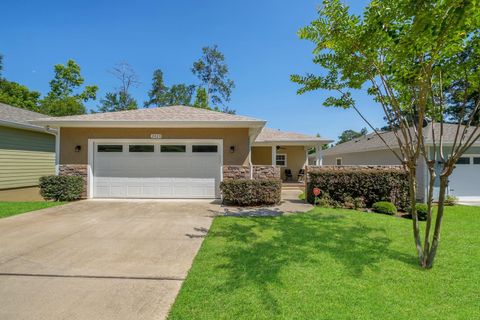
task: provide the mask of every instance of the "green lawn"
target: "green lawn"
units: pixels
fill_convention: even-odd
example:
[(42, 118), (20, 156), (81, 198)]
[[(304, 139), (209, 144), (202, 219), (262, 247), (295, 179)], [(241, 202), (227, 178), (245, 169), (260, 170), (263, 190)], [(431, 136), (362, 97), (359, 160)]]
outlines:
[(23, 213), (36, 210), (42, 209), (59, 205), (64, 204), (63, 202), (48, 202), (44, 201), (32, 202), (6, 202), (0, 201), (0, 218), (3, 218)]
[(480, 319), (480, 207), (458, 207), (447, 207), (441, 244), (434, 269), (426, 271), (418, 268), (413, 242), (410, 220), (383, 215), (338, 209), (317, 209), (305, 214), (255, 218), (223, 217), (216, 218), (169, 315), (170, 319)]

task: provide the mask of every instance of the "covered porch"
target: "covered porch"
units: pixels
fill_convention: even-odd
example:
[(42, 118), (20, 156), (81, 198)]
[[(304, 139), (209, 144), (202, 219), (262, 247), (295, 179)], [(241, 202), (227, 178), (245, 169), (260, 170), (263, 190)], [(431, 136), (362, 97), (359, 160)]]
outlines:
[(285, 132), (272, 129), (264, 128), (251, 147), (251, 161), (252, 165), (272, 165), (280, 167), (282, 181), (294, 183), (302, 181), (304, 169), (308, 164), (309, 155), (313, 152), (315, 156), (315, 165), (322, 165), (322, 146), (332, 141), (328, 139), (291, 132)]

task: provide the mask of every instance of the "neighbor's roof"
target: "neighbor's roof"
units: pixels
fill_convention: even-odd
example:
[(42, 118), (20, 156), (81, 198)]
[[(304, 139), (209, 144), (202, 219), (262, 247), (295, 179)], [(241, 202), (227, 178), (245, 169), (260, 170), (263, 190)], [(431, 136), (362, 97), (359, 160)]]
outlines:
[(268, 128), (263, 128), (258, 136), (255, 141), (256, 144), (267, 143), (296, 143), (303, 142), (301, 143), (309, 142), (313, 143), (324, 144), (332, 142), (332, 140), (328, 139), (299, 133), (282, 131), (274, 129)]
[(38, 124), (62, 127), (75, 126), (79, 127), (92, 126), (126, 126), (130, 127), (138, 125), (145, 126), (156, 126), (160, 125), (164, 126), (179, 127), (195, 126), (206, 127), (210, 125), (227, 127), (230, 126), (262, 127), (265, 123), (265, 121), (244, 116), (228, 114), (221, 112), (186, 106), (170, 106), (166, 107), (149, 108), (116, 112), (98, 113), (60, 117), (55, 117), (45, 118), (34, 121), (34, 123)]
[(43, 127), (36, 125), (31, 124), (29, 121), (32, 120), (37, 120), (41, 118), (45, 118), (45, 115), (40, 113), (35, 112), (20, 108), (14, 107), (0, 102), (0, 124), (7, 126), (24, 129), (39, 131), (45, 131)]
[[(371, 133), (366, 135), (338, 145), (323, 151), (323, 155), (334, 155), (370, 151), (389, 149), (376, 133)], [(446, 144), (453, 143), (456, 135), (457, 128), (457, 124), (444, 124), (443, 142)], [(379, 133), (388, 145), (392, 148), (398, 148), (398, 142), (394, 133), (390, 131), (380, 132)], [(432, 124), (430, 124), (424, 128), (425, 139), (425, 143), (429, 145), (433, 144)], [(434, 123), (435, 142), (438, 144), (440, 131), (440, 123)], [(400, 131), (398, 136), (401, 136)]]

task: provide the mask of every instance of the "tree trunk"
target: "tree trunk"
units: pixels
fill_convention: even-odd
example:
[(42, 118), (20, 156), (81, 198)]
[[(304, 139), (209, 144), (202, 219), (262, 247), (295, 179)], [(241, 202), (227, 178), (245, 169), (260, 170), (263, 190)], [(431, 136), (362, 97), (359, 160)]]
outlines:
[(448, 176), (442, 175), (440, 177), (440, 185), (438, 205), (437, 214), (434, 231), (432, 243), (428, 256), (426, 260), (426, 264), (425, 268), (433, 268), (434, 261), (440, 240), (441, 225), (442, 225), (444, 210), (444, 203), (446, 194), (446, 190), (448, 182)]
[(421, 243), (419, 226), (417, 213), (416, 210), (416, 193), (417, 189), (416, 176), (416, 164), (411, 164), (408, 166), (409, 180), (410, 204), (412, 217), (413, 227), (413, 231), (415, 244), (419, 260), (419, 264), (423, 267), (423, 252)]
[(426, 268), (427, 262), (427, 258), (430, 251), (430, 234), (432, 218), (433, 206), (433, 195), (434, 187), (436, 176), (435, 166), (435, 162), (432, 163), (428, 163), (429, 176), (430, 180), (429, 179), (427, 202), (428, 208), (425, 232), (423, 251), (423, 255), (424, 255), (422, 263), (422, 267)]

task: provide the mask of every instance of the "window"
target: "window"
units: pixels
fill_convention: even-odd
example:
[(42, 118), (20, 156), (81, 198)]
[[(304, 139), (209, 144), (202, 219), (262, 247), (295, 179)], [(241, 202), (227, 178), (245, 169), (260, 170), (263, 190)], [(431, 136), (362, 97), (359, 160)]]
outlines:
[(129, 145), (129, 152), (154, 152), (154, 145)]
[(287, 164), (287, 155), (285, 154), (277, 154), (276, 157), (276, 165), (279, 166), (286, 166)]
[(216, 153), (218, 150), (218, 146), (216, 145), (193, 145), (192, 148), (192, 152), (202, 152), (206, 153), (207, 152), (212, 153)]
[(341, 166), (342, 164), (342, 158), (336, 158), (336, 164), (337, 166)]
[(457, 164), (462, 165), (466, 165), (470, 164), (470, 157), (460, 157), (456, 163)]
[(97, 152), (122, 152), (123, 150), (123, 146), (121, 145), (98, 145), (97, 148)]
[(179, 152), (186, 152), (186, 146), (184, 145), (162, 145), (160, 149), (162, 153), (163, 152), (167, 152), (166, 153), (170, 152), (174, 153)]
[(474, 157), (473, 160), (473, 164), (478, 165), (480, 165), (480, 157)]

